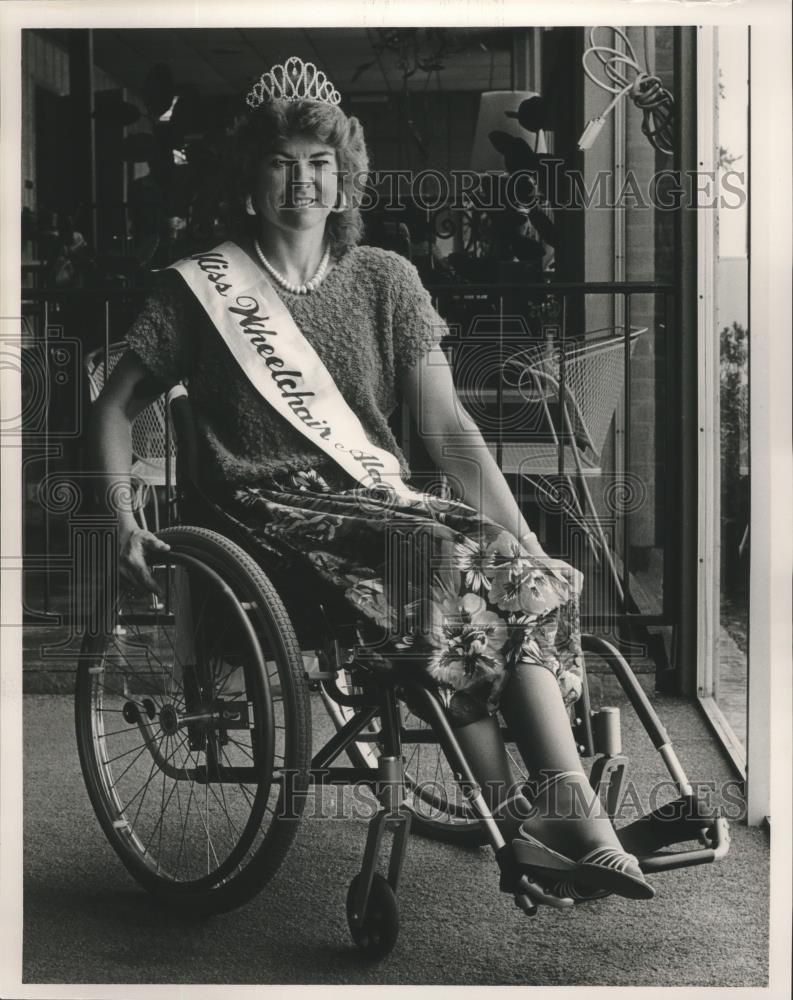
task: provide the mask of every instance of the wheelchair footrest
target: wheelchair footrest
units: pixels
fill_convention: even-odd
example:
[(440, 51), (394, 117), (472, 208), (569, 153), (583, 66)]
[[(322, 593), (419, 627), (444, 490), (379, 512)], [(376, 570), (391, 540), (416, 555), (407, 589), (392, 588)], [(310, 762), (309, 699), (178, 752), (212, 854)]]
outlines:
[[(657, 871), (712, 862), (721, 859), (729, 850), (729, 827), (726, 819), (720, 816), (718, 811), (701, 803), (692, 796), (683, 796), (664, 805), (617, 831), (618, 837), (624, 849), (638, 856), (643, 872)], [(668, 846), (698, 839), (702, 846), (697, 849), (671, 852), (660, 850)]]
[(639, 857), (640, 868), (646, 873), (662, 871), (714, 862), (720, 860), (728, 853), (730, 840), (728, 821), (720, 816), (702, 831), (702, 838), (708, 845), (694, 850), (674, 851), (660, 851)]
[(688, 840), (699, 839), (700, 831), (712, 825), (718, 817), (718, 811), (703, 805), (692, 796), (683, 796), (661, 806), (617, 831), (618, 836), (624, 849), (638, 855), (651, 852), (666, 846)]

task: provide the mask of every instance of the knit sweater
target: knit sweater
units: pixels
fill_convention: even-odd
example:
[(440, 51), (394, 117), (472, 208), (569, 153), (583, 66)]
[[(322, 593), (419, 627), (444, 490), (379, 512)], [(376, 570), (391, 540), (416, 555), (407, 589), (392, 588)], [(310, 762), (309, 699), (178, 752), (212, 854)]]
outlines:
[[(267, 404), (252, 385), (177, 272), (167, 270), (159, 273), (157, 282), (127, 334), (128, 345), (151, 374), (168, 386), (183, 380), (187, 386), (196, 424), (199, 475), (204, 483), (250, 483), (287, 470), (338, 470), (336, 463)], [(411, 474), (388, 421), (400, 398), (405, 372), (448, 331), (412, 264), (394, 252), (360, 245), (347, 250), (316, 290), (306, 295), (291, 294), (278, 287), (278, 293), (307, 340), (317, 352), (372, 443), (395, 454), (405, 476)]]

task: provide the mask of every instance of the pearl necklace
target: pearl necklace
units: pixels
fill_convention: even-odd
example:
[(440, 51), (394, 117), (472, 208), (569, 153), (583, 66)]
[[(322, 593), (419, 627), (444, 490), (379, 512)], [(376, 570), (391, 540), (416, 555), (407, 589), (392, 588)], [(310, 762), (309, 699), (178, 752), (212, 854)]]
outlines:
[(316, 272), (310, 280), (302, 284), (298, 285), (288, 281), (266, 258), (257, 239), (255, 239), (254, 244), (257, 255), (262, 264), (269, 274), (287, 291), (293, 294), (304, 295), (315, 290), (322, 281), (328, 268), (330, 256), (330, 247), (327, 248)]

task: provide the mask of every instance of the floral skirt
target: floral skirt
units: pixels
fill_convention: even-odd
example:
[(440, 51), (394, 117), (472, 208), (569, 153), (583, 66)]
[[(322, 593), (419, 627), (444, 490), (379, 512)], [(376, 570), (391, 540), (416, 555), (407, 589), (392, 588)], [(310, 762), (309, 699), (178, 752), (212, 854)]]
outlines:
[(333, 607), (359, 626), (356, 658), (378, 669), (426, 670), (454, 725), (461, 725), (497, 711), (500, 696), (513, 670), (523, 665), (547, 668), (556, 677), (565, 705), (579, 698), (583, 678), (578, 607), (583, 575), (568, 564), (529, 555), (512, 534), (464, 503), (421, 492), (406, 499), (385, 490), (371, 490), (356, 485), (344, 472), (308, 470), (268, 478), (251, 485), (212, 487), (208, 495), (247, 537), (254, 555), (258, 547), (266, 564), (276, 563), (296, 591), (330, 598)]

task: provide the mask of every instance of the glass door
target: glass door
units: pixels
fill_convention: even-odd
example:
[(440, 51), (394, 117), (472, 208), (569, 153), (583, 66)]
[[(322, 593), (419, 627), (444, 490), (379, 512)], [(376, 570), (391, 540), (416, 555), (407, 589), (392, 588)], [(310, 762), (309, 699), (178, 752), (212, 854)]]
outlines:
[(746, 27), (699, 28), (698, 63), (698, 118), (700, 175), (698, 209), (699, 233), (699, 337), (700, 545), (698, 694), (737, 769), (746, 774), (750, 528), (749, 524), (749, 366), (748, 175), (748, 31)]

